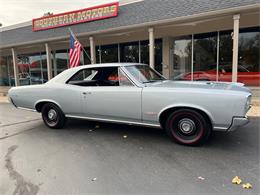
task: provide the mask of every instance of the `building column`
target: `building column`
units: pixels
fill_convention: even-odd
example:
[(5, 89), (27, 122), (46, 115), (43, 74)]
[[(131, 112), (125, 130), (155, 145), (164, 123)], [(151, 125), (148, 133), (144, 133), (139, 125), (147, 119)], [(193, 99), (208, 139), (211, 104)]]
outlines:
[(46, 52), (47, 64), (48, 78), (48, 80), (52, 79), (52, 65), (51, 52), (51, 48), (50, 48), (48, 43), (45, 43)]
[(15, 82), (15, 86), (19, 86), (20, 84), (18, 74), (18, 70), (17, 55), (16, 51), (13, 47), (11, 50), (12, 50), (12, 54), (13, 64), (14, 74)]
[(94, 37), (90, 36), (92, 37), (89, 37), (90, 45), (90, 53), (91, 57), (90, 55), (91, 59), (91, 64), (95, 64), (96, 62), (96, 53), (95, 46)]
[(162, 55), (162, 64), (163, 68), (162, 66), (163, 76), (165, 76), (168, 80), (171, 76), (173, 71), (173, 67), (170, 63), (170, 56), (171, 46), (170, 48), (171, 41), (170, 37), (163, 37), (162, 42), (163, 42), (162, 45), (163, 45), (162, 52), (163, 52)]
[(54, 58), (53, 63), (53, 68), (54, 70), (53, 71), (54, 75), (52, 76), (56, 76), (58, 74), (57, 67), (57, 63), (55, 58), (56, 52), (57, 51), (53, 51), (53, 60)]
[(154, 45), (155, 45), (154, 42), (154, 30), (153, 28), (149, 28), (148, 30), (149, 34), (149, 57), (150, 67), (153, 68), (154, 68), (155, 64), (155, 54), (154, 50), (155, 52)]
[(232, 69), (232, 82), (237, 82), (238, 63), (238, 50), (239, 34), (239, 23), (240, 15), (238, 14), (236, 15), (234, 15), (233, 18), (234, 25), (233, 28), (233, 52)]

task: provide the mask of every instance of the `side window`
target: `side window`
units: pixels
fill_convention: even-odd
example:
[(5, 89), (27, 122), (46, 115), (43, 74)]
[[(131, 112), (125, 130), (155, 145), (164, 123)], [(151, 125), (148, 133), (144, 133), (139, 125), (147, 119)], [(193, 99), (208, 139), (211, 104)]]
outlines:
[(77, 81), (92, 80), (94, 78), (98, 71), (97, 70), (85, 69), (80, 71), (70, 79), (70, 82)]
[(98, 86), (97, 75), (99, 74), (99, 70), (95, 69), (83, 69), (76, 73), (67, 83), (72, 85), (85, 86)]
[(119, 86), (133, 86), (132, 82), (128, 79), (124, 72), (123, 72), (119, 67), (118, 72)]
[(118, 86), (133, 86), (133, 85), (128, 79), (126, 75), (117, 67), (96, 67), (98, 68), (80, 70), (80, 71), (73, 76), (67, 83), (72, 85), (85, 86), (103, 87)]

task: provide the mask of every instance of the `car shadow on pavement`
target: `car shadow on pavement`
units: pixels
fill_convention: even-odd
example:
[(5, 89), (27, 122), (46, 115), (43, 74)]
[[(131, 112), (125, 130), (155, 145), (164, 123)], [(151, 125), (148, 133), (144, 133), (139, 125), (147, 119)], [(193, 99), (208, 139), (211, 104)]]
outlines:
[[(74, 132), (92, 132), (96, 134), (96, 136), (125, 136), (131, 139), (131, 137), (140, 141), (145, 140), (145, 141), (149, 140), (149, 142), (159, 142), (161, 145), (164, 141), (165, 144), (174, 144), (166, 134), (163, 129), (156, 128), (152, 128), (130, 125), (115, 124), (111, 123), (99, 122), (79, 120), (68, 120), (65, 130), (70, 130)], [(204, 144), (198, 147), (209, 148), (217, 148), (227, 150), (239, 150), (248, 146), (253, 147), (259, 151), (260, 135), (259, 137), (260, 117), (250, 117), (250, 123), (245, 126), (238, 129), (232, 132), (213, 132), (209, 140)]]

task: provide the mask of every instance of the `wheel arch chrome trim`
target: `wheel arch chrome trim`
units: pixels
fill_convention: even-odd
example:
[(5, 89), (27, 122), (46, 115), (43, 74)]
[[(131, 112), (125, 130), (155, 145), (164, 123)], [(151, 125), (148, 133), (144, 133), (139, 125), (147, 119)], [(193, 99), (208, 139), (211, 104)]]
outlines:
[(60, 104), (53, 100), (49, 99), (42, 99), (37, 101), (36, 101), (34, 105), (35, 110), (37, 111), (36, 106), (40, 103), (46, 102), (47, 104), (47, 102), (56, 104), (62, 111), (62, 106), (61, 108)]
[(194, 109), (199, 110), (205, 113), (209, 118), (213, 127), (214, 123), (214, 118), (210, 112), (205, 109), (201, 107), (196, 105), (188, 104), (182, 103), (184, 104), (175, 104), (169, 105), (165, 107), (159, 112), (157, 116), (157, 120), (160, 121), (160, 117), (163, 112), (169, 109), (184, 108), (190, 109)]

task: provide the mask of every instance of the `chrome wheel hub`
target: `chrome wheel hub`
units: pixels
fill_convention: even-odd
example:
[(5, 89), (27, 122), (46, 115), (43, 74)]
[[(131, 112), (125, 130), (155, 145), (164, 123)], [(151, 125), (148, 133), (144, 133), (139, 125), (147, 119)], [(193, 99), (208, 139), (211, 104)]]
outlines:
[(53, 121), (54, 120), (57, 118), (57, 114), (55, 110), (54, 109), (50, 109), (48, 112), (48, 118)]
[(185, 134), (189, 134), (195, 131), (196, 127), (194, 122), (193, 121), (193, 120), (187, 118), (183, 118), (185, 119), (180, 120), (178, 124), (178, 126), (181, 132)]

